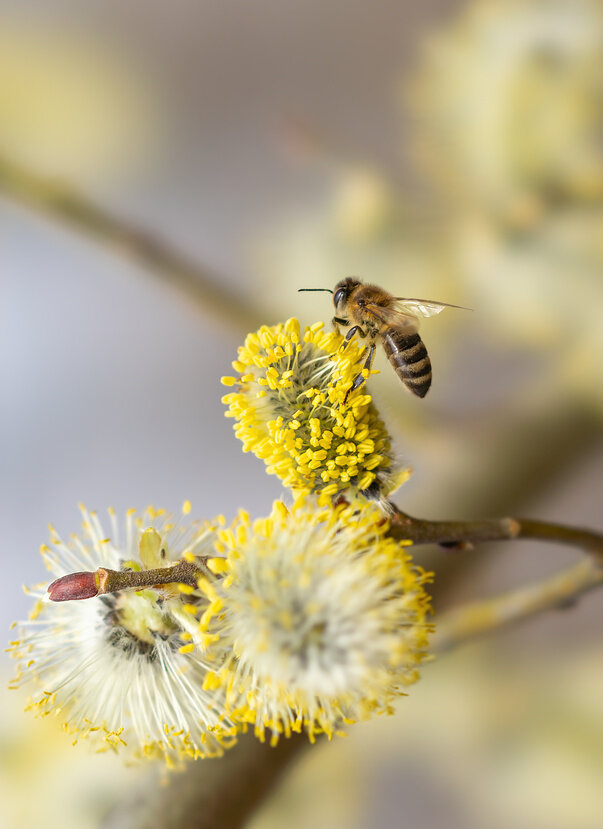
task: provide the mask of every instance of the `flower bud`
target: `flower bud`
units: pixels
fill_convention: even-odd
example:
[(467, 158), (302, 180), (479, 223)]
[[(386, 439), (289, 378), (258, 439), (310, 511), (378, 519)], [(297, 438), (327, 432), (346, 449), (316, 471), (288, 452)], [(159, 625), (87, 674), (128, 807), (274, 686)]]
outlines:
[(97, 577), (95, 572), (83, 571), (68, 574), (57, 579), (50, 584), (48, 588), (48, 597), (51, 601), (58, 602), (73, 600), (80, 600), (95, 597), (98, 593), (99, 586)]

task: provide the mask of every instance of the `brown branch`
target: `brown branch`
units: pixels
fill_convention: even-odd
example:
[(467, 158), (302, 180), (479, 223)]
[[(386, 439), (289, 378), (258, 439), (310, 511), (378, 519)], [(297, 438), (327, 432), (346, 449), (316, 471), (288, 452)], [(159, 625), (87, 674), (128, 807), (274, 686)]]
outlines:
[[(469, 521), (433, 521), (413, 518), (391, 504), (390, 533), (395, 539), (412, 541), (415, 546), (434, 543), (449, 547), (464, 547), (483, 542), (527, 538), (574, 546), (588, 553), (588, 558), (580, 564), (532, 585), (517, 588), (494, 598), (469, 603), (445, 614), (437, 623), (437, 633), (432, 647), (434, 652), (447, 650), (472, 638), (545, 610), (566, 606), (584, 593), (603, 583), (603, 535), (590, 530), (531, 520), (510, 518)], [(100, 568), (94, 573), (75, 573), (59, 578), (48, 587), (51, 600), (84, 599), (100, 594), (177, 582), (195, 586), (201, 574), (214, 575), (206, 568), (206, 559), (198, 558), (194, 562), (180, 561), (171, 567), (137, 571), (118, 571)]]
[(527, 538), (574, 546), (594, 556), (603, 565), (603, 534), (591, 530), (525, 519), (508, 518), (467, 521), (434, 521), (413, 518), (392, 505), (393, 513), (390, 526), (390, 533), (394, 538), (410, 540), (414, 545), (431, 544), (438, 544), (446, 546), (471, 545), (487, 541), (500, 541)]
[(0, 155), (0, 193), (25, 206), (62, 222), (97, 242), (113, 249), (168, 283), (208, 314), (227, 322), (238, 330), (252, 330), (258, 326), (261, 314), (259, 308), (254, 308), (252, 299), (225, 287), (219, 276), (194, 263), (156, 236), (117, 217), (65, 182), (35, 173)]
[(51, 601), (58, 602), (73, 600), (83, 600), (103, 594), (113, 593), (125, 590), (139, 590), (164, 584), (175, 583), (196, 587), (200, 576), (205, 575), (214, 576), (206, 567), (207, 558), (197, 557), (194, 561), (180, 560), (170, 567), (138, 570), (122, 570), (118, 571), (102, 567), (94, 571), (71, 573), (54, 580), (48, 587), (48, 597)]
[(100, 567), (97, 571), (99, 578), (99, 594), (116, 592), (124, 590), (138, 590), (168, 583), (178, 583), (196, 587), (200, 576), (207, 571), (201, 568), (201, 559), (192, 562), (181, 560), (171, 567), (135, 571), (127, 570), (118, 571)]
[(433, 521), (414, 518), (402, 512), (395, 506), (391, 505), (394, 511), (391, 520), (389, 534), (399, 540), (411, 540), (413, 545), (432, 544), (438, 544), (446, 546), (474, 544), (480, 542), (500, 540), (510, 540), (518, 537), (520, 529), (517, 521), (511, 518), (478, 520), (474, 521)]
[(520, 530), (517, 537), (528, 538), (574, 546), (580, 548), (598, 558), (600, 563), (603, 563), (603, 535), (588, 529), (569, 527), (564, 525), (541, 522), (528, 519), (519, 519)]

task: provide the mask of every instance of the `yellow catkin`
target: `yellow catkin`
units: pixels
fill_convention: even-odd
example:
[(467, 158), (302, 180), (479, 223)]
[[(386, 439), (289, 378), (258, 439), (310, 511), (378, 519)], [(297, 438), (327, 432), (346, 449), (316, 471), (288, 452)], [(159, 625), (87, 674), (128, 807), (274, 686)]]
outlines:
[[(301, 495), (289, 506), (275, 501), (271, 515), (246, 524), (243, 543), (239, 541), (238, 524), (240, 516), (222, 537), (230, 565), (229, 576), (213, 586), (221, 596), (209, 604), (200, 615), (199, 628), (207, 638), (219, 637), (227, 655), (221, 667), (206, 675), (204, 689), (225, 688), (228, 716), (239, 725), (250, 723), (257, 737), (274, 745), (281, 737), (305, 730), (311, 743), (322, 733), (329, 738), (343, 733), (343, 726), (375, 715), (392, 712), (392, 702), (419, 678), (418, 667), (427, 657), (430, 600), (424, 588), (432, 576), (413, 564), (405, 544), (388, 536), (388, 523), (378, 505), (355, 502), (346, 506), (320, 506), (314, 496)], [(335, 640), (341, 619), (354, 619), (355, 639), (346, 639), (346, 659), (330, 675), (330, 659), (317, 656), (318, 650), (337, 652), (342, 646)], [(300, 631), (299, 619), (306, 625), (315, 616), (317, 628), (310, 634)], [(316, 583), (331, 585), (321, 596)], [(301, 662), (294, 662), (307, 646), (309, 651)], [(321, 676), (319, 685), (314, 685), (318, 671)], [(308, 646), (306, 636), (315, 637)], [(325, 626), (324, 619), (335, 621)]]
[(343, 339), (335, 332), (325, 333), (323, 323), (318, 322), (306, 328), (302, 335), (298, 320), (293, 319), (272, 327), (265, 326), (248, 336), (233, 365), (239, 375), (235, 382), (228, 376), (225, 383), (234, 389), (222, 398), (228, 408), (226, 415), (233, 418), (235, 434), (242, 442), (244, 451), (253, 453), (265, 462), (268, 473), (277, 475), (285, 485), (297, 493), (311, 493), (326, 501), (344, 491), (353, 497), (377, 484), (378, 491), (387, 494), (399, 468), (392, 457), (390, 437), (364, 386), (350, 393), (353, 380), (362, 370), (364, 351), (356, 342), (349, 343), (343, 354), (340, 349)]
[[(192, 586), (182, 584), (122, 592), (102, 599), (113, 603), (107, 608), (97, 596), (82, 602), (43, 602), (47, 581), (29, 591), (36, 599), (29, 619), (17, 624), (18, 635), (9, 648), (18, 665), (11, 687), (28, 687), (33, 697), (27, 708), (41, 717), (56, 717), (73, 742), (85, 741), (97, 751), (127, 751), (128, 761), (146, 758), (163, 760), (168, 767), (182, 766), (185, 760), (220, 755), (234, 740), (239, 729), (227, 716), (224, 693), (217, 688), (205, 698), (201, 691), (211, 664), (220, 662), (219, 637), (214, 631), (200, 632), (198, 617), (205, 609), (216, 619), (222, 611), (223, 601), (207, 577), (206, 597)], [(70, 572), (94, 570), (100, 568), (142, 570), (152, 568), (164, 550), (170, 563), (184, 557), (193, 562), (212, 553), (216, 527), (225, 523), (221, 516), (213, 524), (194, 522), (186, 527), (163, 509), (128, 510), (123, 527), (112, 510), (108, 510), (113, 534), (110, 541), (97, 514), (82, 507), (82, 532), (63, 542), (55, 529), (51, 528), (51, 548), (45, 544), (41, 551), (55, 578)], [(113, 630), (119, 642), (125, 634), (132, 647), (116, 649), (106, 632)], [(99, 701), (98, 671), (103, 677), (102, 706)], [(185, 516), (191, 509), (187, 500), (181, 510)], [(162, 699), (170, 704), (153, 708)], [(185, 676), (184, 684), (173, 680)]]

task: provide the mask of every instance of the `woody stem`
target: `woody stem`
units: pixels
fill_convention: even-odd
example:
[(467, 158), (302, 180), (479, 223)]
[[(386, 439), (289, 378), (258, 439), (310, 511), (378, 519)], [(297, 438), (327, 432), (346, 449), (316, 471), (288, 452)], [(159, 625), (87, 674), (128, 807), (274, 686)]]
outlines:
[(488, 541), (514, 540), (520, 538), (529, 538), (578, 547), (593, 556), (603, 565), (603, 534), (586, 529), (525, 519), (508, 518), (467, 521), (432, 521), (414, 518), (404, 513), (392, 504), (393, 513), (390, 523), (390, 533), (394, 538), (410, 540), (414, 545), (427, 544), (440, 544), (446, 546), (473, 544)]
[(180, 583), (195, 587), (200, 576), (205, 572), (202, 568), (207, 559), (196, 559), (193, 563), (182, 559), (174, 565), (169, 567), (135, 571), (128, 570), (118, 571), (105, 568), (98, 568), (97, 572), (99, 587), (98, 593), (112, 593), (124, 590), (138, 590), (166, 583)]

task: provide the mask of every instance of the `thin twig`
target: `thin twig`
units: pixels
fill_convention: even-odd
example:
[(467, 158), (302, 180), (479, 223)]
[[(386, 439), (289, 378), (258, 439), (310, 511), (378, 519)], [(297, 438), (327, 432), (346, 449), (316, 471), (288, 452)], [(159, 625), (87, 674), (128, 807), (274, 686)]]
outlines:
[(517, 521), (511, 518), (478, 520), (472, 521), (433, 521), (414, 518), (404, 513), (396, 507), (391, 505), (394, 511), (391, 520), (389, 532), (395, 539), (412, 541), (413, 545), (432, 544), (438, 544), (446, 546), (459, 545), (472, 545), (480, 542), (500, 540), (508, 540), (518, 537), (520, 529)]
[(133, 570), (126, 569), (117, 571), (108, 568), (100, 567), (95, 571), (81, 571), (67, 574), (56, 579), (47, 587), (47, 594), (50, 601), (57, 602), (76, 600), (84, 600), (104, 594), (115, 593), (126, 590), (138, 590), (170, 583), (182, 584), (193, 588), (197, 586), (201, 576), (209, 576), (213, 578), (213, 573), (207, 568), (207, 557), (196, 557), (193, 561), (181, 560), (164, 568)]
[[(469, 521), (433, 521), (411, 517), (390, 504), (392, 510), (389, 532), (395, 538), (413, 541), (413, 545), (438, 544), (449, 547), (473, 545), (483, 542), (527, 538), (574, 546), (588, 554), (588, 558), (580, 564), (530, 586), (517, 588), (500, 596), (468, 604), (446, 614), (438, 622), (434, 650), (446, 650), (469, 639), (548, 609), (566, 606), (584, 593), (603, 583), (603, 535), (590, 530), (531, 520), (510, 518)], [(207, 571), (206, 560), (198, 559), (194, 562), (181, 561), (168, 568), (138, 571), (115, 571), (101, 568), (95, 573), (70, 574), (55, 581), (49, 588), (50, 598), (57, 601), (76, 598), (86, 599), (94, 595), (175, 582), (195, 586), (200, 575)], [(88, 590), (88, 582), (95, 584), (94, 590)]]
[(577, 547), (592, 555), (603, 565), (603, 534), (591, 530), (525, 519), (510, 518), (469, 521), (434, 521), (413, 518), (392, 505), (393, 513), (390, 526), (390, 533), (393, 537), (412, 541), (414, 545), (429, 544), (438, 544), (446, 546), (463, 545), (471, 545), (487, 541), (514, 540), (520, 538), (528, 538)]
[[(566, 606), (584, 593), (603, 583), (603, 535), (590, 530), (531, 520), (510, 518), (469, 521), (433, 521), (413, 518), (390, 504), (392, 510), (389, 532), (394, 538), (412, 541), (416, 545), (436, 543), (448, 547), (467, 547), (482, 542), (527, 538), (574, 546), (588, 553), (588, 558), (576, 566), (532, 585), (515, 589), (497, 597), (467, 604), (445, 615), (436, 626), (438, 631), (433, 648), (440, 651), (449, 649), (469, 639), (548, 609)], [(100, 568), (94, 573), (75, 573), (61, 577), (49, 586), (49, 596), (52, 600), (87, 599), (96, 595), (175, 582), (196, 586), (199, 576), (207, 572), (206, 560), (198, 559), (193, 562), (181, 561), (167, 568), (137, 571), (117, 571)]]
[(261, 315), (260, 309), (255, 307), (249, 297), (226, 287), (218, 275), (191, 261), (169, 245), (148, 231), (130, 224), (106, 210), (65, 182), (35, 173), (0, 155), (0, 194), (61, 222), (138, 263), (174, 288), (209, 314), (229, 324), (237, 330), (252, 330), (258, 326)]

